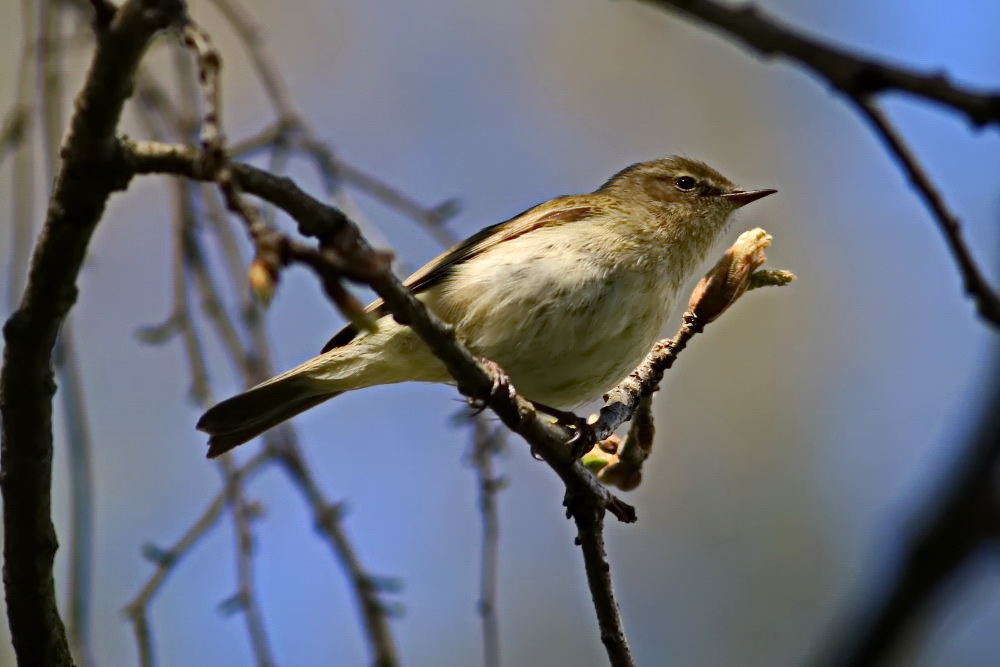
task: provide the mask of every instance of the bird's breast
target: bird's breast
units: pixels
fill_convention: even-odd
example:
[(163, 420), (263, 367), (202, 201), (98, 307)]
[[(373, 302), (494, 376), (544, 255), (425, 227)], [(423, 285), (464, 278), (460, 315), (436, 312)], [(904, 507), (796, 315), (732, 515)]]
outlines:
[(671, 306), (676, 289), (657, 264), (644, 259), (631, 260), (589, 248), (585, 243), (569, 244), (555, 235), (550, 239), (511, 240), (459, 266), (427, 301), (442, 317), (456, 325), (459, 335), (479, 354), (497, 361), (510, 375), (516, 387), (529, 399), (560, 407), (570, 407), (599, 396), (627, 374), (642, 360), (659, 334)]

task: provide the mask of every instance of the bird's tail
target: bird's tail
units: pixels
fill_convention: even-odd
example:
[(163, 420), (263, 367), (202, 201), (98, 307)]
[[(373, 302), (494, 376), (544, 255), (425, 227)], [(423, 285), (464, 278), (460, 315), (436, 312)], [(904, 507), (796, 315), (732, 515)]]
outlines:
[(210, 434), (208, 457), (213, 458), (256, 437), (265, 431), (343, 392), (333, 391), (312, 379), (301, 374), (286, 373), (215, 405), (200, 418), (196, 428)]
[(251, 439), (284, 421), (346, 391), (411, 380), (434, 382), (446, 382), (450, 377), (443, 366), (420, 342), (409, 328), (390, 320), (380, 322), (378, 330), (341, 347), (337, 347), (286, 372), (262, 383), (209, 409), (198, 422), (197, 428), (210, 434), (208, 457), (215, 457)]

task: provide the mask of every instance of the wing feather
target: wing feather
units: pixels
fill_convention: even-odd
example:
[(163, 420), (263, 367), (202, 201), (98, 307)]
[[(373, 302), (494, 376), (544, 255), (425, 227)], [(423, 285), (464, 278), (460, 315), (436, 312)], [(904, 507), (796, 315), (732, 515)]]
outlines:
[[(510, 219), (485, 228), (436, 257), (408, 277), (403, 284), (416, 294), (439, 284), (453, 273), (457, 266), (479, 255), (498, 244), (518, 237), (543, 225), (566, 224), (586, 219), (596, 214), (607, 197), (598, 195), (560, 197), (536, 206)], [(348, 324), (332, 337), (322, 349), (322, 354), (346, 344), (356, 337), (358, 331)], [(364, 311), (377, 318), (387, 314), (382, 299), (376, 299)]]

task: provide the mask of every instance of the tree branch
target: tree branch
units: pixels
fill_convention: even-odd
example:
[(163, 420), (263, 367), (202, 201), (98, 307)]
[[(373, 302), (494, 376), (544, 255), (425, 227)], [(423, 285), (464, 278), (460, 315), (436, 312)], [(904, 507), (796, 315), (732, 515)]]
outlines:
[(493, 460), (504, 444), (505, 427), (490, 425), (484, 415), (480, 414), (472, 418), (471, 463), (476, 471), (479, 510), (482, 518), (480, 577), (480, 594), (478, 602), (478, 609), (481, 622), (483, 642), (483, 667), (500, 667), (499, 626), (497, 612), (497, 587), (499, 552), (499, 520), (497, 508), (497, 493), (505, 487), (505, 480), (495, 475), (493, 468)]
[(836, 89), (850, 96), (865, 96), (885, 92), (900, 92), (932, 102), (963, 115), (976, 127), (1000, 124), (1000, 91), (979, 91), (953, 84), (943, 73), (921, 73), (899, 66), (894, 66), (873, 58), (863, 58), (855, 52), (832, 45), (784, 26), (752, 4), (733, 5), (711, 0), (639, 0), (644, 3), (699, 19), (765, 57), (782, 56), (798, 63), (827, 81)]
[(598, 619), (601, 640), (604, 645), (612, 667), (632, 667), (634, 663), (616, 599), (611, 578), (611, 570), (605, 549), (603, 527), (604, 513), (591, 505), (585, 508), (577, 507), (573, 514), (578, 532), (577, 542), (583, 553), (588, 584)]
[(871, 100), (865, 97), (851, 97), (863, 117), (867, 120), (935, 218), (947, 245), (960, 269), (965, 291), (976, 303), (979, 314), (988, 322), (1000, 330), (1000, 294), (994, 291), (977, 265), (967, 244), (964, 239), (960, 222), (947, 206), (942, 195), (899, 134), (886, 117), (883, 111)]
[[(151, 631), (148, 622), (148, 610), (151, 603), (169, 576), (181, 561), (220, 518), (229, 501), (229, 485), (217, 492), (200, 515), (171, 547), (164, 549), (148, 544), (143, 547), (143, 554), (156, 565), (155, 570), (132, 599), (122, 608), (122, 614), (132, 622), (139, 653), (139, 664), (143, 667), (151, 667), (155, 664)], [(244, 482), (261, 471), (272, 459), (270, 452), (260, 452), (230, 474), (229, 483)]]
[(184, 11), (180, 0), (130, 0), (120, 7), (98, 41), (85, 86), (77, 102), (41, 238), (33, 256), (21, 305), (4, 326), (6, 343), (0, 386), (0, 410), (2, 414), (2, 449), (0, 459), (4, 505), (4, 575), (10, 628), (20, 664), (72, 665), (63, 624), (58, 614), (52, 568), (57, 542), (51, 519), (52, 395), (55, 390), (51, 357), (58, 330), (76, 297), (75, 282), (91, 236), (111, 192), (123, 186), (122, 174), (111, 167), (117, 146), (113, 136), (140, 59), (156, 33), (168, 27)]

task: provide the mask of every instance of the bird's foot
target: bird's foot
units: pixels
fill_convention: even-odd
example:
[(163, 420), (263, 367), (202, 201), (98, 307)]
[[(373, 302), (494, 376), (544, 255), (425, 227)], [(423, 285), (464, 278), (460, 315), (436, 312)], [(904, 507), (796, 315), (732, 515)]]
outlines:
[(473, 411), (474, 416), (483, 412), (488, 406), (490, 401), (502, 394), (505, 394), (512, 399), (516, 393), (512, 385), (509, 378), (500, 366), (495, 362), (489, 359), (481, 358), (480, 361), (491, 376), (492, 384), (489, 395), (489, 399), (475, 398), (469, 397), (468, 402)]
[(565, 411), (542, 404), (533, 401), (534, 406), (540, 411), (554, 417), (559, 425), (572, 431), (573, 435), (567, 443), (571, 448), (571, 455), (574, 460), (581, 458), (595, 446), (598, 442), (595, 431), (587, 419), (569, 411)]

